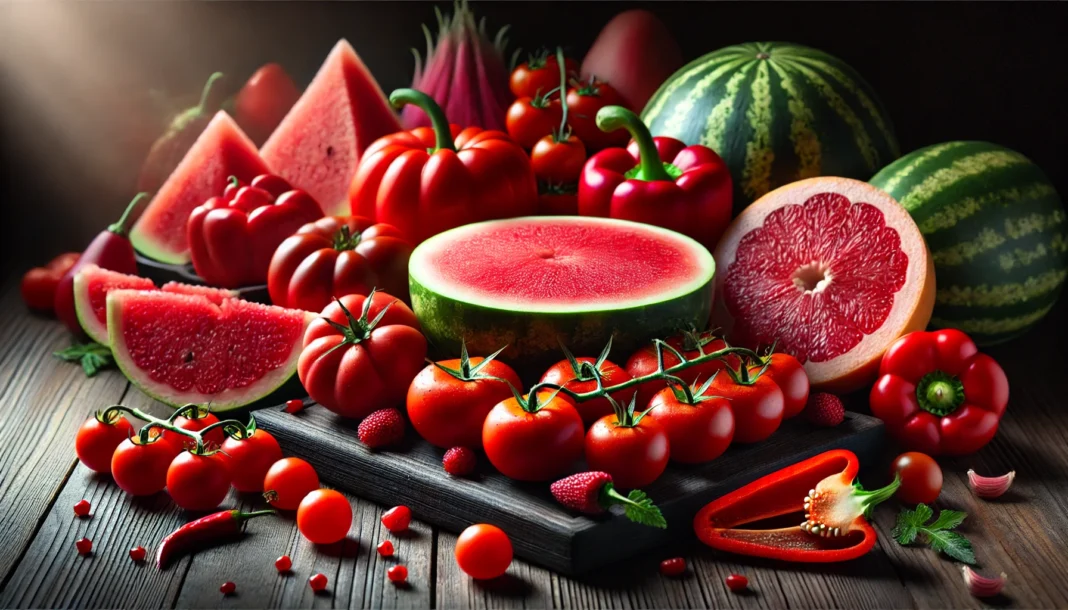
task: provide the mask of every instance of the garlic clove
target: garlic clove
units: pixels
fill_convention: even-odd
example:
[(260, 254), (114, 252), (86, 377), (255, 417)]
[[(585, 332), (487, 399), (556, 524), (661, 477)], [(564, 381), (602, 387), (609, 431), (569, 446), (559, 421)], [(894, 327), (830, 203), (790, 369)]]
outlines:
[(980, 598), (991, 597), (999, 594), (1002, 590), (1005, 584), (1007, 577), (1005, 573), (1001, 573), (998, 577), (993, 578), (985, 577), (977, 573), (970, 566), (962, 566), (962, 571), (965, 582), (971, 594), (975, 597)]
[(967, 472), (969, 484), (974, 494), (980, 498), (991, 499), (999, 497), (1005, 493), (1011, 486), (1015, 478), (1015, 471), (1011, 471), (1003, 475), (995, 477), (986, 477), (976, 474), (974, 470), (970, 469)]

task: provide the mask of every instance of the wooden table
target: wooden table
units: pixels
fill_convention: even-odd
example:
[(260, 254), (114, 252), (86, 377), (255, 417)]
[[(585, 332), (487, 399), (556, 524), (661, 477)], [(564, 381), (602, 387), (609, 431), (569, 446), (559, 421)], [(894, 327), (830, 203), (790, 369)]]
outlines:
[[(902, 548), (889, 537), (897, 508), (892, 504), (875, 511), (880, 543), (865, 558), (838, 565), (793, 566), (718, 554), (695, 543), (574, 580), (516, 561), (502, 580), (481, 585), (461, 574), (453, 558), (455, 536), (415, 522), (410, 535), (396, 540), (397, 559), (382, 560), (374, 547), (386, 535), (379, 521), (383, 507), (352, 497), (355, 519), (348, 541), (322, 549), (304, 541), (289, 518), (261, 518), (249, 523), (244, 541), (199, 552), (162, 571), (130, 561), (127, 550), (140, 544), (152, 551), (160, 539), (187, 519), (163, 493), (144, 499), (130, 499), (105, 476), (96, 475), (77, 462), (72, 448), (75, 431), (93, 409), (118, 402), (164, 412), (112, 370), (87, 380), (79, 367), (58, 361), (49, 354), (68, 345), (69, 336), (57, 322), (25, 314), (14, 279), (2, 284), (0, 329), (0, 489), (0, 607), (520, 607), (981, 607), (965, 590), (958, 565), (925, 548)], [(1021, 340), (989, 350), (1007, 369), (1014, 396), (996, 441), (973, 457), (942, 461), (946, 477), (939, 506), (966, 510), (970, 516), (961, 529), (974, 543), (984, 573), (1006, 572), (1010, 577), (1005, 596), (991, 601), (1019, 607), (1068, 607), (1068, 373), (1060, 346), (1065, 336), (1065, 301), (1044, 323)], [(969, 466), (986, 475), (1015, 469), (1018, 475), (1012, 494), (992, 503), (971, 496), (964, 474)], [(685, 578), (664, 578), (656, 571), (659, 560), (681, 553), (691, 565)], [(733, 571), (749, 576), (752, 593), (739, 596), (728, 592), (723, 579)], [(385, 571), (398, 560), (408, 566), (410, 587), (396, 588), (387, 581)], [(292, 556), (295, 571), (289, 576), (278, 576), (272, 562), (283, 553)], [(306, 583), (315, 571), (329, 576), (329, 591), (316, 595)], [(92, 503), (92, 518), (75, 519), (71, 506), (83, 497)], [(250, 509), (259, 505), (256, 496), (232, 495), (225, 505)], [(91, 557), (78, 556), (73, 543), (84, 535), (94, 541)], [(237, 584), (237, 594), (223, 599), (218, 586), (229, 579)], [(872, 467), (871, 485), (884, 482), (885, 463)]]

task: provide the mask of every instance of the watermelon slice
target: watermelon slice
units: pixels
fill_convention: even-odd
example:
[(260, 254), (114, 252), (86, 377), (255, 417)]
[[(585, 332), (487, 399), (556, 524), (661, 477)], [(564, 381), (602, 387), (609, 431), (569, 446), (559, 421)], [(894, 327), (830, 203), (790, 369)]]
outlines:
[(446, 356), (456, 356), (464, 339), (472, 355), (487, 355), (507, 345), (501, 357), (517, 367), (523, 376), (540, 375), (550, 363), (561, 359), (560, 342), (580, 356), (598, 355), (611, 336), (622, 354), (655, 337), (665, 337), (682, 328), (707, 326), (712, 306), (714, 265), (711, 254), (695, 240), (662, 228), (616, 219), (562, 216), (509, 219), (472, 224), (441, 233), (418, 246), (411, 256), (409, 268), (412, 305), (428, 339)]
[(399, 131), (401, 127), (382, 90), (348, 42), (342, 38), (335, 46), (303, 94), (261, 149), (262, 159), (291, 184), (306, 191), (319, 202), (326, 216), (349, 214), (348, 190), (363, 151), (378, 138)]
[(776, 342), (779, 349), (795, 356), (804, 366), (813, 388), (837, 392), (853, 391), (873, 381), (884, 350), (902, 334), (923, 329), (931, 318), (935, 293), (933, 262), (918, 228), (905, 209), (886, 193), (863, 182), (845, 178), (823, 177), (795, 182), (768, 193), (744, 210), (726, 231), (715, 251), (720, 268), (714, 321), (724, 329), (730, 342), (751, 348)]
[(168, 282), (158, 289), (151, 279), (103, 269), (90, 263), (79, 270), (74, 279), (74, 293), (75, 307), (80, 324), (89, 336), (98, 343), (107, 344), (109, 340), (106, 319), (106, 298), (109, 291), (123, 289), (154, 290), (183, 294), (202, 295), (217, 303), (224, 299), (237, 297), (237, 292), (228, 290), (172, 282)]
[(217, 303), (205, 296), (169, 293), (161, 291), (114, 290), (107, 294), (107, 323), (113, 356), (127, 378), (146, 393), (169, 405), (204, 404), (214, 411), (223, 411), (247, 405), (268, 396), (295, 376), (305, 330), (316, 315), (310, 312), (258, 304), (237, 299), (225, 299)]
[(159, 261), (172, 264), (184, 264), (191, 260), (185, 226), (192, 210), (213, 196), (221, 195), (231, 175), (247, 182), (261, 174), (270, 172), (251, 141), (225, 112), (221, 111), (215, 115), (174, 171), (161, 187), (130, 232), (130, 239), (136, 249), (145, 255)]

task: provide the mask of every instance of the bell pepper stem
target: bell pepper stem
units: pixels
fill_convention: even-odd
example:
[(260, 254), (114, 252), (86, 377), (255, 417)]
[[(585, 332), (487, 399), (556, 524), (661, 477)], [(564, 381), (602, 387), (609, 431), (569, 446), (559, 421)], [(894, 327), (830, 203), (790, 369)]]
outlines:
[(901, 485), (901, 479), (899, 475), (895, 475), (894, 480), (885, 487), (871, 491), (855, 488), (852, 495), (859, 500), (864, 512), (865, 516), (870, 518), (872, 509), (879, 504), (891, 498)]
[(665, 168), (649, 130), (635, 113), (621, 106), (605, 106), (599, 110), (596, 116), (596, 124), (601, 131), (609, 132), (621, 129), (626, 129), (637, 144), (640, 158), (638, 172), (634, 177), (641, 181), (674, 180)]
[(107, 230), (112, 233), (124, 237), (128, 236), (129, 224), (133, 211), (139, 207), (141, 201), (149, 197), (149, 193), (142, 192), (137, 194), (127, 207), (118, 221), (108, 226)]
[(222, 72), (215, 72), (210, 75), (204, 87), (196, 109), (196, 114), (200, 115), (209, 111), (209, 102), (212, 98), (214, 86), (225, 76)]
[(443, 150), (456, 150), (452, 140), (450, 125), (444, 112), (438, 104), (428, 95), (415, 89), (402, 88), (393, 91), (389, 97), (390, 104), (398, 110), (409, 104), (417, 106), (429, 117), (436, 138), (434, 151)]

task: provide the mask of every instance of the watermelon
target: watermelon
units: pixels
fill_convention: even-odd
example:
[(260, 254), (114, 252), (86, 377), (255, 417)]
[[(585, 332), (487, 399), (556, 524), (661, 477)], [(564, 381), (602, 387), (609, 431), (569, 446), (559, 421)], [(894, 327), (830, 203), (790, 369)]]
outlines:
[(305, 91), (260, 150), (264, 160), (291, 184), (307, 192), (321, 204), (325, 215), (349, 215), (348, 190), (363, 151), (377, 138), (399, 131), (401, 127), (382, 90), (348, 42), (342, 38), (335, 46)]
[(667, 336), (682, 328), (705, 328), (710, 317), (715, 264), (710, 253), (696, 241), (669, 230), (633, 222), (603, 218), (562, 216), (508, 219), (471, 224), (438, 234), (419, 245), (410, 257), (409, 276), (413, 308), (430, 343), (445, 357), (459, 354), (462, 340), (472, 355), (488, 355), (507, 345), (502, 357), (527, 377), (540, 375), (549, 364), (562, 359), (561, 342), (579, 356), (597, 355), (612, 336), (615, 348), (625, 354), (652, 338)]
[(202, 295), (178, 294), (160, 291), (114, 290), (108, 293), (106, 301), (108, 333), (114, 359), (127, 378), (147, 394), (169, 405), (204, 404), (214, 411), (223, 411), (244, 406), (267, 397), (295, 376), (305, 330), (316, 315), (310, 312), (258, 304), (237, 299), (225, 299), (217, 303)]
[(155, 260), (171, 264), (185, 264), (191, 260), (186, 228), (188, 218), (193, 209), (212, 197), (222, 193), (231, 175), (247, 182), (260, 174), (269, 173), (255, 146), (228, 114), (221, 110), (216, 114), (154, 197), (130, 232), (130, 240), (138, 251)]
[(979, 344), (993, 344), (1016, 337), (1037, 323), (1053, 308), (1068, 275), (1068, 229), (1064, 204), (1043, 171), (1022, 154), (989, 142), (955, 141), (922, 148), (885, 167), (870, 182), (895, 197), (914, 218), (932, 251), (938, 282), (932, 326), (957, 328), (967, 333)]
[(758, 42), (730, 46), (708, 54), (684, 66), (662, 85), (641, 114), (654, 136), (672, 136), (690, 144), (704, 144), (719, 153), (729, 165), (734, 183), (734, 204), (736, 213), (764, 194), (784, 184), (814, 176), (838, 176), (865, 180), (900, 154), (889, 116), (870, 86), (846, 63), (822, 51), (794, 44), (778, 42)]

